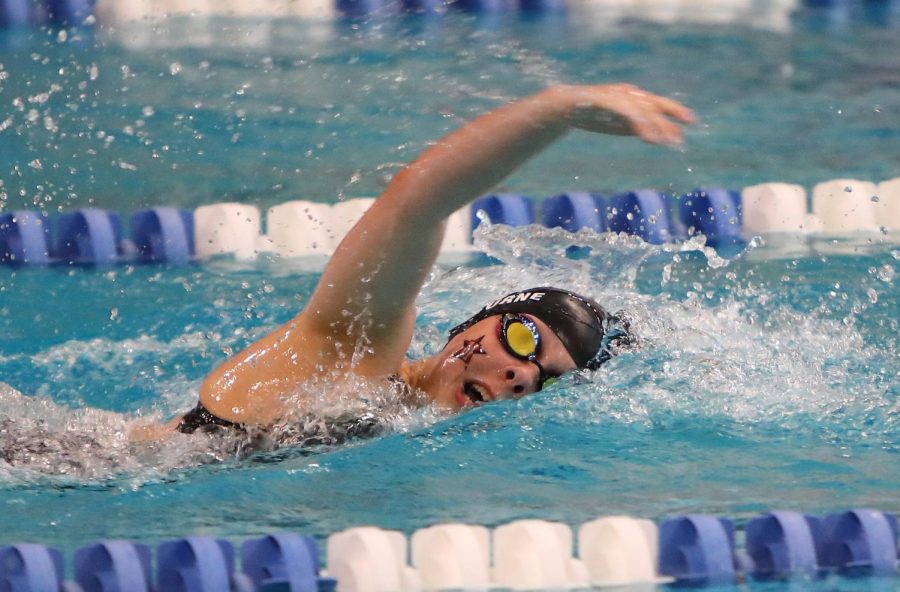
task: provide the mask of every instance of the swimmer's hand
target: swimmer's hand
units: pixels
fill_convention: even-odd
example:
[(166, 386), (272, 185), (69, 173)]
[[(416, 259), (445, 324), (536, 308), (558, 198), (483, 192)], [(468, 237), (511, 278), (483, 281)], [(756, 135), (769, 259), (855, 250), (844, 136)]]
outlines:
[(697, 121), (691, 110), (674, 100), (651, 93), (630, 84), (619, 84), (588, 86), (561, 85), (552, 87), (546, 90), (563, 107), (567, 123), (573, 127), (599, 133), (618, 135), (634, 135), (651, 144), (677, 144), (682, 142), (683, 134), (681, 124), (691, 124)]

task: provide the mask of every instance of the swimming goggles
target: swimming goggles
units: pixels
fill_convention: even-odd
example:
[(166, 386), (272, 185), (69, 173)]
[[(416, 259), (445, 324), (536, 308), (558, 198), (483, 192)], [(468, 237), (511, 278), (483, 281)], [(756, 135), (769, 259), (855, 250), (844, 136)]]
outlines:
[(560, 376), (546, 372), (537, 359), (541, 344), (541, 336), (535, 323), (529, 318), (523, 315), (511, 313), (503, 314), (497, 327), (498, 338), (503, 347), (513, 356), (519, 359), (533, 363), (537, 366), (539, 373), (537, 384), (537, 392), (556, 381)]

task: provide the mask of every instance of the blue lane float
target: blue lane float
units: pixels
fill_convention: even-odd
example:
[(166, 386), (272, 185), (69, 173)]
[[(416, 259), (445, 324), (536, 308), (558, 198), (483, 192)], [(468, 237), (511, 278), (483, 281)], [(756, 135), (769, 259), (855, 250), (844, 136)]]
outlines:
[(750, 561), (747, 569), (756, 579), (763, 580), (783, 579), (795, 575), (805, 574), (811, 576), (816, 575), (820, 568), (817, 557), (816, 540), (820, 538), (820, 523), (818, 519), (795, 512), (774, 511), (769, 514), (752, 519), (747, 523), (745, 531), (745, 548)]
[(311, 537), (290, 533), (279, 533), (256, 539), (245, 541), (241, 549), (242, 564), (244, 572), (260, 590), (288, 590), (292, 592), (329, 592), (334, 590), (336, 583), (334, 579), (320, 577), (318, 549), (315, 542)]
[(0, 26), (11, 27), (18, 27), (30, 25), (32, 21), (32, 2), (29, 0), (0, 0)]
[(706, 515), (689, 515), (671, 518), (662, 522), (659, 531), (659, 573), (676, 578), (677, 582), (701, 586), (708, 585), (717, 586), (735, 584), (736, 574), (734, 555), (734, 525), (730, 520)]
[(645, 189), (616, 194), (612, 196), (608, 201), (609, 221), (609, 230), (615, 232), (623, 232), (641, 237), (645, 241), (654, 244), (662, 244), (673, 240), (671, 229), (669, 207), (662, 194), (653, 190)]
[(53, 238), (50, 256), (64, 262), (76, 264), (112, 264), (118, 262), (122, 256), (122, 234), (121, 221), (118, 215), (108, 211), (99, 209), (83, 209), (58, 215), (53, 224)]
[(151, 565), (151, 552), (148, 546), (121, 540), (110, 540), (86, 546), (75, 551), (73, 558), (74, 580), (84, 592), (153, 592), (150, 581)]
[(513, 194), (493, 194), (478, 199), (471, 205), (471, 219), (473, 231), (481, 222), (477, 215), (479, 211), (484, 211), (491, 223), (496, 224), (505, 224), (511, 226), (525, 226), (535, 223), (534, 203), (524, 196)]
[(0, 263), (15, 265), (43, 265), (49, 263), (49, 226), (47, 217), (37, 212), (29, 211), (15, 211), (6, 213), (0, 213)]
[(515, 0), (456, 0), (453, 5), (456, 8), (470, 12), (495, 12), (509, 10), (515, 7)]
[(384, 9), (385, 4), (383, 0), (336, 0), (336, 8), (339, 13), (347, 17), (364, 17), (372, 14)]
[(434, 13), (443, 9), (445, 5), (444, 0), (403, 0), (401, 5), (404, 12), (409, 13)]
[(0, 590), (11, 592), (56, 591), (60, 589), (64, 572), (64, 561), (62, 553), (58, 550), (35, 544), (25, 543), (0, 549)]
[(680, 198), (678, 208), (680, 221), (688, 228), (688, 235), (701, 234), (707, 236), (707, 244), (714, 247), (741, 242), (742, 217), (741, 212), (741, 198), (738, 192), (722, 189), (697, 189)]
[(835, 568), (842, 574), (851, 575), (896, 576), (898, 566), (898, 524), (895, 516), (880, 511), (868, 509), (857, 509), (827, 516), (822, 524), (821, 561), (824, 566)]
[(94, 2), (90, 0), (47, 0), (48, 15), (51, 22), (59, 26), (70, 27), (78, 26), (85, 23), (86, 19), (93, 14), (94, 8)]
[(542, 221), (544, 226), (551, 228), (560, 227), (570, 232), (576, 232), (584, 228), (600, 233), (607, 231), (607, 223), (605, 199), (602, 195), (596, 193), (582, 192), (569, 192), (547, 198), (542, 202)]
[(550, 11), (559, 11), (567, 9), (566, 0), (520, 0), (520, 6), (523, 11), (537, 12)]
[(176, 264), (183, 264), (193, 259), (195, 251), (193, 213), (171, 207), (158, 207), (134, 213), (130, 218), (131, 238), (138, 257), (143, 262), (162, 262)]
[(206, 537), (189, 537), (163, 543), (157, 547), (157, 589), (162, 590), (170, 590), (174, 592), (215, 592), (240, 588), (231, 581), (235, 563), (233, 545), (228, 541)]

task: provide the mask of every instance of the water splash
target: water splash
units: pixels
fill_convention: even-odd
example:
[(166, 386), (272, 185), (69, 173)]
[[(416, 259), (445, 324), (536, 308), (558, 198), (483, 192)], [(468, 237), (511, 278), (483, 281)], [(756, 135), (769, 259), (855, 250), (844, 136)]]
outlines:
[[(639, 343), (637, 350), (618, 357), (596, 373), (583, 373), (566, 387), (567, 395), (547, 417), (568, 417), (577, 422), (616, 422), (660, 428), (684, 421), (724, 421), (737, 425), (741, 431), (786, 430), (834, 442), (852, 442), (897, 449), (900, 413), (890, 381), (898, 372), (896, 355), (868, 345), (853, 320), (830, 318), (820, 306), (817, 314), (785, 305), (752, 306), (791, 286), (770, 287), (737, 280), (733, 272), (717, 278), (726, 281), (724, 293), (713, 299), (697, 280), (682, 300), (666, 292), (651, 296), (638, 290), (635, 279), (639, 270), (651, 260), (663, 270), (682, 264), (685, 254), (705, 257), (707, 269), (717, 270), (731, 264), (699, 241), (675, 245), (654, 246), (623, 235), (566, 232), (560, 229), (492, 227), (477, 231), (477, 244), (502, 265), (458, 268), (432, 280), (420, 301), (425, 314), (441, 326), (461, 320), (448, 311), (460, 306), (472, 312), (499, 294), (536, 285), (557, 285), (589, 295), (613, 310), (626, 310)], [(571, 260), (572, 248), (591, 251), (586, 258)], [(433, 351), (420, 341), (416, 342), (422, 354)]]
[(166, 419), (157, 410), (136, 415), (117, 413), (89, 407), (71, 409), (42, 396), (28, 396), (0, 382), (0, 458), (0, 482), (22, 485), (83, 485), (93, 483), (136, 486), (170, 478), (181, 469), (253, 457), (258, 462), (272, 462), (295, 455), (315, 454), (362, 439), (367, 439), (389, 432), (404, 433), (432, 423), (444, 413), (410, 400), (411, 393), (403, 392), (398, 383), (386, 383), (351, 377), (340, 381), (319, 381), (299, 386), (294, 397), (304, 397), (295, 407), (304, 411), (288, 415), (266, 430), (250, 427), (240, 430), (215, 428), (189, 435), (166, 431), (166, 436), (148, 441), (133, 441), (135, 427), (160, 426)]
[[(678, 245), (650, 245), (630, 236), (527, 227), (483, 226), (475, 239), (490, 258), (435, 272), (418, 298), (420, 320), (409, 355), (420, 358), (442, 348), (447, 330), (498, 295), (533, 285), (557, 285), (590, 295), (610, 309), (627, 311), (639, 347), (614, 359), (597, 372), (573, 374), (547, 392), (517, 404), (500, 404), (449, 420), (437, 410), (407, 404), (389, 384), (353, 380), (305, 386), (305, 411), (280, 423), (274, 430), (219, 437), (177, 435), (152, 445), (128, 443), (127, 433), (132, 421), (164, 421), (193, 406), (200, 377), (214, 362), (211, 352), (234, 347), (274, 327), (259, 326), (239, 334), (228, 327), (232, 317), (209, 318), (214, 327), (188, 331), (167, 341), (148, 335), (125, 340), (99, 339), (63, 342), (31, 355), (15, 354), (0, 361), (11, 375), (27, 365), (47, 377), (33, 397), (3, 386), (1, 437), (6, 451), (0, 477), (4, 483), (121, 481), (139, 484), (169, 478), (198, 465), (250, 457), (263, 461), (330, 451), (359, 436), (479, 431), (535, 428), (560, 423), (576, 434), (586, 426), (603, 426), (605, 430), (666, 430), (685, 425), (712, 425), (743, 436), (771, 433), (808, 437), (827, 446), (874, 447), (897, 451), (900, 415), (896, 400), (897, 359), (890, 351), (869, 344), (857, 323), (825, 313), (820, 305), (799, 307), (777, 297), (781, 291), (807, 290), (803, 283), (760, 283), (760, 272), (747, 281), (736, 279), (746, 261), (722, 259), (698, 240)], [(124, 415), (83, 407), (84, 394), (119, 393), (136, 374), (145, 386)], [(260, 299), (258, 306), (270, 319), (285, 301)], [(259, 280), (297, 285), (295, 276), (275, 277), (264, 267)], [(668, 289), (647, 293), (647, 279)], [(225, 286), (209, 294), (215, 307)], [(884, 292), (877, 305), (887, 307), (891, 292)], [(234, 281), (248, 284), (247, 269)], [(452, 435), (441, 441), (454, 446)], [(830, 302), (827, 293), (814, 298)]]

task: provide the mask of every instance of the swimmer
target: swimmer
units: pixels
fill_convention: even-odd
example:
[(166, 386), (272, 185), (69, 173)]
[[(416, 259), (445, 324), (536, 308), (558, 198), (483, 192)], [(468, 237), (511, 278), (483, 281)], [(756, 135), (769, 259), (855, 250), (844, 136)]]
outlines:
[(197, 408), (168, 424), (168, 429), (188, 433), (217, 426), (267, 426), (301, 411), (303, 402), (297, 388), (321, 380), (332, 382), (351, 375), (403, 384), (425, 402), (456, 411), (499, 400), (517, 399), (540, 390), (562, 374), (577, 369), (595, 369), (613, 354), (617, 343), (628, 339), (626, 323), (590, 299), (560, 288), (538, 287), (504, 295), (452, 330), (448, 342), (437, 355), (418, 360), (406, 359), (415, 323), (414, 301), (437, 257), (449, 215), (491, 189), (515, 169), (574, 128), (604, 134), (636, 136), (651, 144), (676, 144), (682, 141), (682, 125), (695, 121), (691, 111), (679, 103), (626, 84), (592, 86), (554, 86), (485, 114), (436, 142), (397, 175), (335, 250), (306, 306), (297, 316), (221, 364), (202, 381)]

